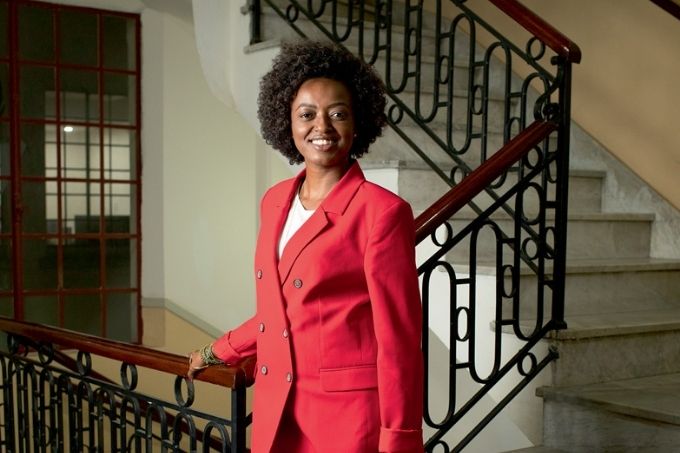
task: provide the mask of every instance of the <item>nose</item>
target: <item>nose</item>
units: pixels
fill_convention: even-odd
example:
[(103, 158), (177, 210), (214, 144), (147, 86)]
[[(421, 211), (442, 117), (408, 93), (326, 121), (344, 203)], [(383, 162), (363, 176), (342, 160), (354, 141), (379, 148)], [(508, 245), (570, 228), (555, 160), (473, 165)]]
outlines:
[(326, 131), (332, 129), (332, 124), (328, 115), (322, 114), (320, 114), (316, 116), (314, 126), (316, 130), (321, 131)]

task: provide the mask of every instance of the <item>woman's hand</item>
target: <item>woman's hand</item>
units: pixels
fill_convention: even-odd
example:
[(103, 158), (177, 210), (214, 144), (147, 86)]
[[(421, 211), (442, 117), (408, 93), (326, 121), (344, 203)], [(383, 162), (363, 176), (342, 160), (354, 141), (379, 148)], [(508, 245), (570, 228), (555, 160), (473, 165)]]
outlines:
[(189, 365), (187, 375), (188, 380), (192, 380), (195, 374), (200, 371), (208, 367), (209, 365), (205, 363), (199, 351), (195, 350), (189, 354)]

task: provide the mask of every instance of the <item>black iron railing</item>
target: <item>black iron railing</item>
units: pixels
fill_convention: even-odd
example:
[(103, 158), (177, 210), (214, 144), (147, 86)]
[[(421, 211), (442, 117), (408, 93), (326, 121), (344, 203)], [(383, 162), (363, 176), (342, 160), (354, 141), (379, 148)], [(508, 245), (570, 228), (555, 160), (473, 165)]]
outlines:
[[(253, 363), (249, 362), (240, 367), (211, 367), (196, 378), (219, 386), (231, 394), (231, 407), (225, 407), (225, 414), (211, 414), (194, 407), (195, 393), (193, 381), (186, 380), (183, 376), (187, 368), (187, 358), (130, 344), (112, 341), (55, 328), (0, 317), (0, 330), (7, 334), (7, 346), (0, 351), (1, 384), (0, 403), (0, 452), (68, 451), (73, 452), (177, 451), (216, 451), (242, 453), (246, 451), (246, 429), (252, 418), (246, 414), (246, 387), (251, 384)], [(174, 402), (137, 390), (139, 378), (138, 366), (162, 373), (161, 381), (174, 391)], [(93, 359), (98, 357), (119, 362), (120, 377), (114, 381), (93, 370)], [(62, 348), (68, 348), (76, 358), (63, 352)]]
[[(425, 326), (423, 340), (425, 360), (430, 365), (429, 329), (449, 348), (449, 384), (446, 390), (427, 388), (440, 400), (448, 398), (447, 408), (437, 413), (425, 398), (425, 421), (432, 433), (426, 444), (427, 451), (459, 451), (469, 443), (513, 397), (558, 355), (539, 343), (550, 331), (565, 328), (564, 304), (571, 81), (571, 64), (580, 62), (580, 51), (576, 45), (515, 0), (491, 0), (492, 4), (512, 18), (526, 38), (524, 45), (511, 42), (468, 7), (464, 0), (439, 0), (426, 3), (433, 8), (426, 10), (422, 1), (250, 0), (249, 5), (253, 24), (251, 42), (276, 38), (262, 23), (264, 18), (280, 17), (301, 37), (332, 40), (354, 52), (382, 73), (389, 95), (388, 124), (414, 152), (412, 159), (422, 159), (453, 189), (416, 219), (418, 242), (429, 243), (429, 254), (420, 265)], [(501, 395), (492, 411), (475, 412), (475, 406), (493, 390)], [(472, 380), (478, 389), (457, 402), (454, 392), (463, 379)], [(467, 432), (454, 432), (461, 417), (473, 417), (475, 428)], [(435, 292), (433, 281), (445, 274), (449, 291)], [(447, 317), (448, 323), (432, 322)]]

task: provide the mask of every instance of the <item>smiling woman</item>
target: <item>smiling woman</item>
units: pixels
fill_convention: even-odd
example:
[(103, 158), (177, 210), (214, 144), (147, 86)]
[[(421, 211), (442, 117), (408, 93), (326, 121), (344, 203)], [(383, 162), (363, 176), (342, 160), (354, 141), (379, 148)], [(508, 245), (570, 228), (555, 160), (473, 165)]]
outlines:
[(274, 186), (264, 196), (261, 205), (261, 225), (255, 258), (257, 309), (254, 317), (189, 356), (189, 378), (209, 365), (223, 362), (233, 364), (256, 354), (257, 360), (253, 409), (252, 452), (341, 453), (422, 452), (423, 367), (421, 349), (421, 309), (415, 263), (413, 214), (409, 205), (395, 194), (366, 181), (356, 159), (366, 153), (385, 125), (383, 83), (368, 65), (344, 50), (324, 44), (307, 42), (284, 45), (270, 72), (262, 78), (258, 112), (264, 138), (292, 162), (304, 162), (303, 172)]
[[(291, 122), (293, 139), (297, 150), (303, 157), (307, 173), (307, 179), (324, 173), (330, 175), (331, 183), (337, 182), (347, 169), (350, 161), (349, 157), (355, 134), (354, 129), (354, 122), (351, 105), (351, 96), (348, 89), (340, 82), (325, 78), (315, 78), (306, 81), (301, 85), (291, 106)], [(321, 192), (312, 193), (309, 184), (303, 183), (300, 192), (301, 203), (308, 209), (315, 209), (326, 196), (332, 185), (326, 184), (320, 186)]]

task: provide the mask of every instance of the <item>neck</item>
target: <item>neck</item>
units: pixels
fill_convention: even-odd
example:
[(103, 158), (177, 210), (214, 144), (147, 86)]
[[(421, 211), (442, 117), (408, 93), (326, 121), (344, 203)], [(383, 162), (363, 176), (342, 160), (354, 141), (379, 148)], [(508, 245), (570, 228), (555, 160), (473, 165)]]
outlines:
[(331, 169), (320, 169), (309, 166), (306, 169), (305, 179), (301, 185), (299, 195), (301, 201), (306, 209), (312, 209), (317, 207), (326, 197), (337, 183), (351, 166), (351, 161), (348, 161), (347, 165), (340, 167), (334, 167)]

